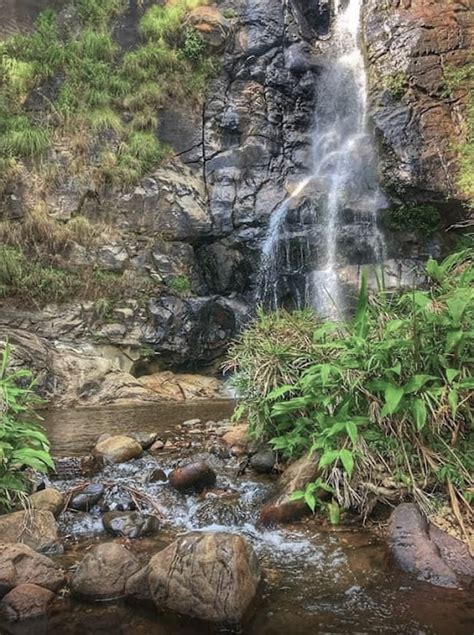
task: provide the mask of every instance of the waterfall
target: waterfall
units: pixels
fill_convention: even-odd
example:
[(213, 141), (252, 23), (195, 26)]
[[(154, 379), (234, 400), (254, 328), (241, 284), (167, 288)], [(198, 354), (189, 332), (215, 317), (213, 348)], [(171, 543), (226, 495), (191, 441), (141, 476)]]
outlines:
[[(287, 200), (272, 215), (262, 251), (260, 298), (263, 303), (274, 308), (281, 305), (288, 288), (288, 268), (290, 264), (304, 274), (304, 300), (294, 299), (295, 306), (309, 305), (325, 316), (336, 317), (346, 303), (344, 277), (349, 266), (381, 262), (383, 258), (383, 240), (377, 225), (377, 212), (384, 204), (384, 198), (378, 184), (377, 173), (377, 159), (371, 134), (368, 126), (367, 105), (367, 77), (360, 39), (360, 29), (362, 0), (335, 1), (333, 29), (330, 52), (317, 82), (316, 100), (312, 138), (312, 158), (307, 175)], [(312, 221), (299, 226), (297, 234), (288, 224), (288, 213), (293, 199), (304, 194), (309, 198)], [(301, 261), (295, 265), (299, 253), (293, 245), (300, 242)], [(293, 284), (292, 289), (297, 295), (301, 293), (301, 285)]]

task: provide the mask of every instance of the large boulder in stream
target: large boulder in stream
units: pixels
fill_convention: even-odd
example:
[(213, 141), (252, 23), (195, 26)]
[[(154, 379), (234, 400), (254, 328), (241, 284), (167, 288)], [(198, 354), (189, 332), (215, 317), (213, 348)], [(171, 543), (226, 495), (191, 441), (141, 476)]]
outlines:
[(36, 618), (46, 615), (49, 611), (56, 597), (55, 593), (36, 584), (26, 583), (18, 586), (13, 589), (4, 597), (0, 603), (0, 617), (9, 622), (13, 622)]
[(57, 591), (65, 582), (65, 574), (62, 568), (57, 565), (49, 558), (43, 555), (37, 553), (32, 549), (24, 544), (12, 543), (0, 544), (0, 597), (11, 591), (14, 587), (28, 583), (40, 586), (51, 591)]
[(58, 536), (58, 530), (55, 518), (51, 511), (30, 509), (32, 510), (19, 511), (0, 516), (0, 537), (3, 543), (23, 543), (36, 551), (45, 552), (57, 552), (61, 550), (61, 546)]
[(277, 489), (277, 493), (261, 510), (259, 519), (262, 524), (266, 526), (282, 523), (289, 523), (299, 519), (309, 512), (309, 508), (304, 501), (296, 500), (298, 501), (291, 500), (291, 494), (298, 490), (303, 490), (307, 484), (311, 483), (317, 478), (319, 457), (313, 455), (303, 457), (290, 465), (279, 478)]
[(126, 588), (127, 595), (135, 599), (152, 600), (158, 609), (171, 611), (206, 621), (227, 624), (234, 624), (241, 621), (255, 596), (261, 575), (258, 560), (250, 544), (241, 536), (224, 532), (202, 533), (195, 532), (182, 536), (151, 559), (147, 566), (130, 579)]
[(71, 579), (71, 588), (74, 594), (81, 597), (96, 600), (114, 599), (123, 596), (127, 580), (138, 571), (140, 566), (135, 556), (122, 545), (114, 543), (98, 544), (88, 552), (79, 564)]
[(429, 526), (427, 521), (415, 504), (405, 503), (398, 506), (392, 513), (388, 527), (388, 539), (392, 554), (396, 563), (406, 572), (415, 575), (418, 579), (440, 587), (456, 588), (461, 586), (461, 582), (456, 573), (462, 576), (474, 576), (474, 560), (470, 555), (467, 545), (436, 528)]
[(93, 452), (95, 456), (100, 458), (109, 463), (121, 463), (139, 457), (142, 453), (142, 447), (138, 441), (130, 436), (122, 435), (116, 435), (98, 441)]

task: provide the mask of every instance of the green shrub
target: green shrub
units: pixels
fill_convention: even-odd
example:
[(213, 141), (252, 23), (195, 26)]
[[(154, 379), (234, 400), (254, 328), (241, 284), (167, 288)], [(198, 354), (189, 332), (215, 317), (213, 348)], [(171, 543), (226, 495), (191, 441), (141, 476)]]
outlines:
[(400, 71), (384, 77), (382, 81), (384, 88), (388, 90), (395, 98), (401, 98), (404, 94), (408, 85), (408, 74), (404, 71)]
[(39, 417), (34, 413), (34, 407), (38, 405), (39, 401), (32, 390), (34, 383), (32, 375), (28, 370), (19, 370), (12, 372), (8, 370), (11, 351), (9, 343), (1, 343), (3, 350), (0, 361), (0, 511), (8, 511), (25, 498), (28, 488), (28, 473), (23, 468), (29, 467), (40, 472), (45, 473), (54, 466), (49, 450), (49, 443), (42, 429), (38, 424)]
[(167, 282), (167, 286), (173, 291), (181, 295), (185, 296), (190, 294), (191, 290), (191, 283), (189, 279), (186, 275), (182, 275), (174, 277)]
[(394, 231), (416, 231), (421, 233), (425, 236), (430, 236), (440, 229), (441, 223), (441, 216), (439, 210), (434, 206), (427, 204), (420, 204), (416, 205), (401, 205), (397, 207), (389, 209), (384, 215), (384, 223), (387, 229)]
[(472, 409), (473, 379), (472, 335), (474, 324), (473, 254), (472, 250), (452, 255), (439, 265), (432, 259), (427, 264), (428, 288), (390, 293), (382, 291), (368, 299), (367, 278), (363, 278), (357, 311), (354, 319), (343, 323), (321, 322), (307, 314), (259, 315), (256, 323), (233, 348), (228, 366), (237, 369), (236, 384), (242, 398), (237, 415), (247, 414), (254, 435), (271, 440), (272, 446), (286, 456), (298, 456), (305, 452), (316, 452), (319, 456), (320, 477), (333, 491), (338, 504), (368, 514), (375, 500), (392, 502), (411, 494), (425, 510), (432, 510), (438, 502), (448, 500), (469, 518), (474, 474), (474, 434)]
[(78, 15), (84, 24), (99, 27), (105, 26), (111, 18), (119, 15), (124, 12), (126, 5), (125, 0), (74, 0), (74, 4)]
[(23, 156), (32, 157), (43, 154), (48, 148), (49, 144), (49, 135), (47, 130), (34, 124), (27, 116), (22, 115), (13, 117), (7, 120), (3, 133), (3, 138), (0, 142), (0, 151), (4, 156), (19, 157)]
[(197, 62), (204, 58), (205, 54), (207, 53), (208, 47), (206, 42), (202, 36), (194, 29), (190, 27), (187, 27), (184, 32), (184, 39), (181, 48), (184, 57)]

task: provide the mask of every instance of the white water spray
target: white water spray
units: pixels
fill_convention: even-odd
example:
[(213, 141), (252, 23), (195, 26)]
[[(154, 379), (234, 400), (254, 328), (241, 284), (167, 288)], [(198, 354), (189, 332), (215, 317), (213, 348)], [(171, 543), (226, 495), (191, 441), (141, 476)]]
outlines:
[(314, 249), (308, 249), (306, 257), (311, 261), (309, 267), (305, 265), (306, 290), (305, 304), (314, 306), (322, 315), (336, 317), (344, 306), (344, 294), (341, 287), (340, 272), (346, 266), (381, 262), (383, 255), (383, 240), (376, 223), (377, 210), (384, 205), (384, 198), (378, 186), (375, 152), (367, 121), (367, 77), (360, 42), (360, 29), (362, 0), (350, 0), (346, 3), (335, 0), (335, 14), (331, 44), (331, 54), (318, 81), (312, 144), (312, 163), (309, 176), (300, 183), (293, 194), (272, 216), (263, 249), (263, 296), (274, 307), (281, 303), (281, 263), (276, 262), (283, 249), (278, 247), (285, 238), (285, 224), (291, 199), (298, 195), (311, 183), (314, 222), (322, 236)]

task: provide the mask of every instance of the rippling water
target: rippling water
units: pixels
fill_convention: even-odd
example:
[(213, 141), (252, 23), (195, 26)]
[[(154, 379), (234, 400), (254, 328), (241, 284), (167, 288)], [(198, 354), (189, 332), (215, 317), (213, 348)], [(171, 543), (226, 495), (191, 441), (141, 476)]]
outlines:
[[(380, 634), (385, 633), (416, 635), (471, 635), (474, 631), (474, 597), (464, 592), (441, 589), (417, 582), (391, 567), (383, 541), (370, 532), (350, 528), (328, 529), (317, 525), (314, 519), (276, 530), (260, 528), (256, 522), (260, 506), (274, 488), (274, 478), (258, 476), (247, 470), (242, 473), (241, 459), (223, 458), (213, 451), (209, 433), (188, 436), (193, 439), (191, 447), (140, 458), (117, 466), (109, 466), (91, 479), (109, 488), (108, 500), (112, 505), (122, 486), (131, 485), (151, 496), (162, 511), (162, 529), (157, 536), (131, 542), (130, 547), (144, 563), (155, 553), (171, 542), (177, 534), (190, 530), (229, 531), (244, 535), (253, 545), (261, 563), (264, 577), (258, 600), (242, 631), (244, 635)], [(216, 420), (229, 416), (234, 402), (214, 401), (135, 408), (90, 409), (46, 412), (46, 425), (57, 454), (84, 454), (100, 433), (139, 430), (158, 431), (174, 438), (186, 435), (187, 427), (175, 427), (186, 419)], [(0, 627), (0, 633), (19, 635), (81, 635), (85, 634), (142, 635), (195, 635), (214, 632), (210, 627), (179, 618), (172, 618), (117, 603), (82, 604), (65, 599), (63, 610), (45, 621), (11, 627)], [(185, 455), (206, 459), (217, 472), (216, 494), (183, 496), (164, 482), (145, 484), (142, 476), (151, 468), (162, 468), (167, 474)], [(90, 544), (110, 539), (103, 531), (100, 512), (97, 508), (90, 514), (66, 513), (59, 524), (66, 543), (66, 550), (60, 561), (70, 567), (79, 559)], [(67, 490), (78, 481), (57, 481), (54, 486)]]

